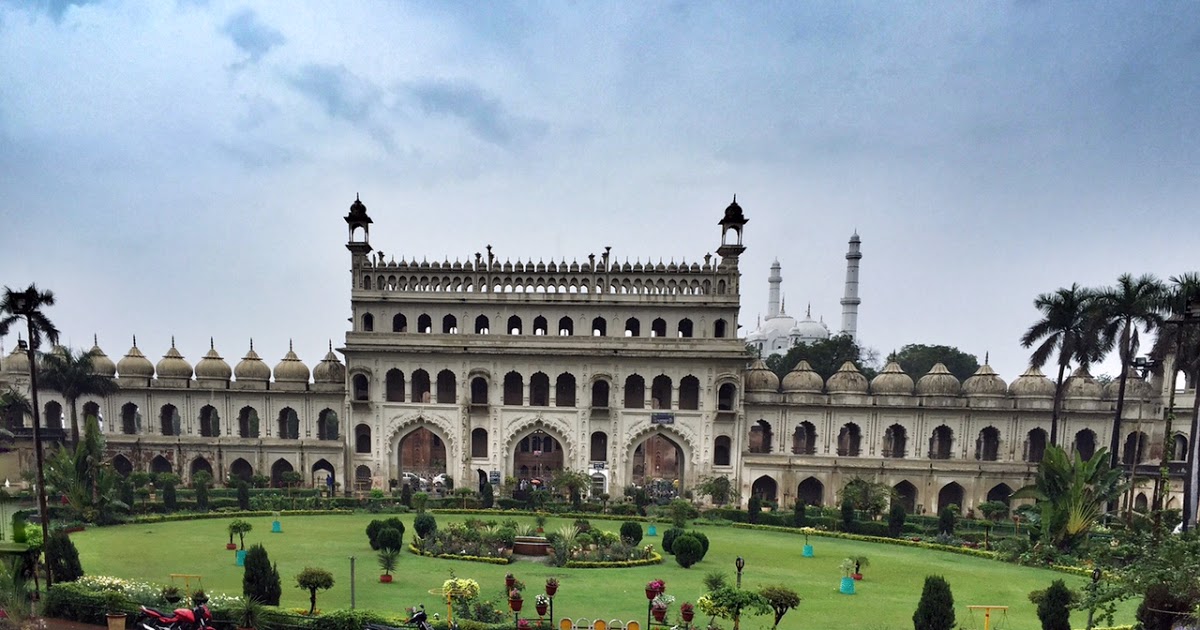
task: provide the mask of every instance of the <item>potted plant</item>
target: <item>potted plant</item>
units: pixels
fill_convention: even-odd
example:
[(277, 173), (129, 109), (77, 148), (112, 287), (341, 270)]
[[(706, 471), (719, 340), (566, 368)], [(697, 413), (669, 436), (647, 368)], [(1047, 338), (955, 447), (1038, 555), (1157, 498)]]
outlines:
[(263, 622), (264, 606), (262, 602), (258, 598), (252, 597), (247, 597), (241, 605), (235, 609), (235, 624), (239, 630), (263, 630), (264, 626)]
[(556, 593), (559, 586), (559, 583), (557, 579), (553, 577), (549, 577), (546, 581), (545, 586), (545, 591), (547, 596), (553, 597)]
[(675, 599), (673, 596), (663, 593), (659, 593), (651, 602), (651, 609), (654, 619), (659, 622), (664, 622), (669, 606)]
[(694, 607), (692, 603), (685, 602), (680, 605), (680, 611), (681, 617), (685, 623), (690, 623), (694, 617)]
[(657, 595), (665, 591), (665, 582), (659, 578), (646, 583), (645, 592), (647, 599), (653, 600)]
[(520, 590), (514, 589), (509, 591), (509, 601), (510, 609), (515, 612), (520, 612), (523, 604), (523, 598)]
[(237, 550), (237, 544), (232, 541), (235, 533), (233, 529), (232, 524), (230, 524), (229, 529), (229, 540), (226, 547), (227, 550)]
[(546, 614), (550, 600), (549, 596), (544, 594), (538, 594), (535, 598), (535, 608), (539, 616), (543, 616)]
[(161, 594), (164, 600), (171, 604), (174, 604), (178, 602), (183, 598), (178, 587), (173, 585), (168, 585), (162, 589)]
[(193, 606), (199, 606), (205, 604), (209, 601), (209, 598), (203, 589), (199, 589), (193, 593), (192, 596)]
[(506, 590), (512, 590), (515, 584), (516, 579), (513, 573), (509, 572), (505, 576), (505, 584)]
[(395, 570), (400, 551), (393, 548), (383, 548), (378, 553), (378, 562), (380, 567), (384, 572), (380, 577), (380, 582), (385, 583), (392, 583), (391, 571)]
[(852, 558), (854, 561), (854, 567), (852, 577), (855, 581), (860, 581), (864, 578), (861, 573), (861, 568), (869, 565), (869, 559), (865, 556), (856, 556)]
[(544, 533), (544, 526), (547, 521), (546, 516), (540, 512), (535, 515), (535, 521), (537, 524), (537, 533), (540, 534)]
[(839, 592), (843, 594), (854, 594), (855, 590), (854, 584), (853, 573), (855, 570), (855, 560), (851, 558), (845, 558), (842, 562), (840, 566), (843, 572)]

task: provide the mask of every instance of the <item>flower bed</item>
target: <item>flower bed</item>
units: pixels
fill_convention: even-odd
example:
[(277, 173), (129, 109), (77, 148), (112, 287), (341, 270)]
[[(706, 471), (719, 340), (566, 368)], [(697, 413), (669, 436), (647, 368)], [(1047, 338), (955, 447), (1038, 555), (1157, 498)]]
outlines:
[(477, 519), (468, 519), (467, 521), (450, 523), (443, 528), (436, 529), (429, 538), (414, 537), (410, 550), (421, 555), (443, 558), (452, 558), (500, 564), (507, 564), (511, 562), (512, 551), (511, 547), (512, 533), (508, 528), (497, 526), (488, 526)]

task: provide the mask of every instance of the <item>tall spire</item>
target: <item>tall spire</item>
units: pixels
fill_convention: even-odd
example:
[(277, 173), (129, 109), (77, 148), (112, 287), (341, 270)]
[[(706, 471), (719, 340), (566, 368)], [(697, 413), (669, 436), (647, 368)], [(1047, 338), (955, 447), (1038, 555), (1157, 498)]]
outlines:
[(847, 261), (847, 266), (844, 296), (841, 301), (843, 308), (841, 332), (855, 339), (857, 332), (857, 325), (858, 307), (861, 302), (858, 294), (859, 282), (859, 262), (863, 256), (860, 250), (860, 239), (856, 229), (849, 241), (849, 248), (845, 257)]
[(770, 267), (769, 284), (769, 296), (767, 314), (768, 319), (776, 317), (780, 314), (780, 287), (782, 280), (780, 262), (776, 258)]

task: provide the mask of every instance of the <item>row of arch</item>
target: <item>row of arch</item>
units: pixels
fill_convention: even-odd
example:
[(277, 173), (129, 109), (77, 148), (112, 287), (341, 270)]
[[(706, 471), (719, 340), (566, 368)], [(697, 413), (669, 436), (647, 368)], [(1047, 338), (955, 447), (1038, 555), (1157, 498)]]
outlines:
[[(952, 481), (945, 484), (937, 491), (936, 505), (926, 506), (921, 503), (917, 486), (907, 480), (903, 480), (892, 486), (896, 493), (896, 499), (911, 514), (921, 511), (936, 512), (953, 504), (964, 509), (966, 493), (962, 485)], [(823, 505), (825, 497), (825, 487), (823, 481), (811, 475), (799, 483), (794, 492), (795, 500), (806, 505), (817, 506)], [(754, 480), (751, 486), (751, 494), (768, 501), (778, 502), (778, 483), (771, 475), (763, 475)], [(1008, 505), (1014, 489), (1005, 483), (999, 483), (988, 490), (981, 501), (997, 501)]]
[[(672, 378), (664, 374), (653, 377), (648, 390), (645, 376), (633, 374), (625, 378), (623, 390), (623, 407), (627, 409), (663, 409), (700, 410), (700, 379), (690, 374), (680, 379), (677, 390)], [(539, 371), (531, 375), (527, 387), (524, 376), (516, 371), (509, 371), (503, 378), (500, 402), (506, 406), (577, 407), (577, 378), (568, 371), (557, 375), (552, 386), (549, 374)], [(388, 402), (404, 402), (456, 404), (458, 393), (457, 377), (450, 369), (441, 370), (433, 380), (425, 369), (414, 370), (407, 378), (402, 370), (394, 368), (387, 371), (384, 378), (384, 400)], [(595, 378), (590, 385), (590, 406), (594, 409), (607, 409), (612, 407), (610, 382), (604, 378)], [(469, 401), (471, 405), (490, 405), (490, 378), (477, 374), (470, 379)], [(718, 388), (718, 411), (733, 411), (738, 391), (733, 383), (722, 383)], [(370, 381), (365, 374), (357, 373), (351, 379), (353, 400), (370, 401)]]
[[(275, 419), (275, 431), (270, 437), (281, 439), (300, 439), (301, 418), (293, 407), (283, 407)], [(160, 406), (157, 424), (157, 434), (165, 436), (182, 436), (182, 425), (180, 413), (176, 406), (168, 403)], [(237, 436), (244, 438), (262, 438), (258, 411), (252, 406), (244, 406), (239, 410), (236, 420)], [(221, 420), (218, 410), (213, 405), (205, 405), (198, 412), (197, 434), (203, 437), (222, 437)], [(127, 435), (142, 434), (144, 429), (142, 417), (138, 405), (128, 401), (121, 407), (120, 422), (120, 432)], [(316, 424), (316, 440), (339, 440), (337, 412), (326, 407), (318, 413)]]
[[(561, 279), (537, 277), (506, 278), (502, 281), (489, 279), (485, 277), (438, 276), (374, 275), (368, 272), (362, 275), (360, 287), (365, 290), (416, 292), (497, 293), (574, 294), (602, 293), (636, 295), (709, 295), (715, 293), (722, 296), (728, 290), (725, 279), (718, 279), (715, 284), (709, 279), (675, 280), (631, 278), (605, 282), (593, 282), (586, 279)], [(699, 271), (698, 265), (693, 271)]]
[[(256, 474), (254, 466), (244, 458), (237, 458), (230, 463), (228, 474), (230, 478), (238, 479), (249, 483)], [(177, 469), (165, 456), (159, 455), (151, 459), (145, 471), (156, 474), (174, 473), (181, 474), (185, 471), (181, 468)], [(283, 474), (295, 471), (291, 462), (284, 458), (277, 458), (270, 467), (270, 478), (273, 486), (283, 485)], [(314, 479), (326, 480), (326, 476), (336, 479), (336, 470), (330, 462), (322, 458), (313, 463), (309, 468)], [(213, 466), (205, 456), (197, 456), (188, 464), (187, 471), (190, 478), (203, 471), (215, 477)], [(111, 461), (114, 469), (123, 476), (127, 476), (136, 470), (133, 464), (124, 454), (117, 454)]]
[[(693, 338), (696, 328), (691, 318), (681, 318), (672, 329), (664, 318), (654, 318), (645, 330), (646, 335), (653, 338)], [(533, 336), (575, 336), (576, 324), (573, 318), (565, 316), (559, 319), (555, 328), (550, 328), (548, 319), (539, 315), (532, 320), (532, 325), (528, 330)], [(391, 333), (408, 333), (431, 334), (435, 332), (433, 316), (424, 313), (417, 316), (414, 327), (410, 327), (408, 316), (402, 313), (392, 315)], [(442, 317), (437, 330), (444, 334), (461, 334), (458, 316), (447, 314)], [(526, 334), (525, 322), (520, 316), (512, 315), (506, 320), (503, 334), (514, 335)], [(626, 318), (623, 325), (623, 337), (643, 337), (642, 322), (638, 317)], [(485, 315), (479, 315), (474, 320), (472, 329), (477, 336), (491, 334), (491, 319)], [(592, 319), (590, 335), (596, 337), (608, 336), (609, 321), (601, 316)], [(712, 327), (712, 338), (724, 338), (729, 336), (730, 329), (726, 319), (715, 320)], [(376, 327), (375, 313), (363, 313), (360, 319), (360, 329), (365, 332), (374, 332)]]

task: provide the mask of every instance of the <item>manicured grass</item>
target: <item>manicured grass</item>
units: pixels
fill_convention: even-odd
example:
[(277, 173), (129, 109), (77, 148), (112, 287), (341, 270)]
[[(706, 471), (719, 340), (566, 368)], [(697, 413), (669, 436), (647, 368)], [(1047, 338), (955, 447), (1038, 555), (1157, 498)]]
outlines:
[[(356, 606), (400, 614), (404, 607), (424, 603), (429, 611), (445, 610), (438, 595), (428, 594), (452, 574), (478, 580), (484, 597), (501, 600), (504, 574), (510, 570), (527, 585), (524, 614), (533, 616), (533, 595), (541, 592), (545, 577), (555, 576), (562, 582), (554, 603), (557, 617), (646, 620), (645, 582), (655, 578), (665, 579), (668, 593), (677, 597), (673, 618), (681, 601), (693, 601), (703, 592), (702, 579), (707, 572), (720, 570), (735, 579), (734, 559), (740, 554), (745, 560), (744, 588), (780, 583), (795, 589), (803, 599), (799, 609), (789, 612), (779, 627), (792, 630), (856, 626), (873, 630), (910, 628), (925, 575), (941, 574), (952, 584), (960, 629), (982, 628), (982, 615), (968, 613), (967, 604), (1009, 605), (1007, 618), (997, 630), (1041, 627), (1026, 594), (1063, 578), (1071, 588), (1082, 588), (1085, 578), (960, 555), (895, 546), (812, 537), (816, 558), (801, 558), (802, 536), (699, 524), (712, 543), (708, 556), (699, 564), (685, 571), (668, 555), (662, 565), (624, 569), (564, 569), (531, 562), (519, 562), (506, 566), (418, 557), (408, 552), (402, 554), (393, 584), (380, 584), (376, 557), (367, 544), (365, 528), (373, 515), (285, 517), (282, 534), (270, 534), (271, 518), (253, 518), (247, 544), (262, 543), (277, 566), (283, 582), (283, 607), (307, 609), (307, 594), (295, 586), (294, 576), (306, 566), (320, 566), (333, 572), (337, 585), (317, 597), (320, 609), (349, 607), (350, 556), (357, 557)], [(234, 551), (225, 551), (227, 519), (92, 528), (72, 535), (86, 573), (167, 582), (170, 573), (200, 574), (208, 592), (241, 593), (242, 569), (235, 566)], [(865, 555), (871, 560), (854, 596), (838, 595), (841, 559), (851, 555)], [(742, 622), (747, 629), (770, 628), (772, 619), (769, 615)], [(1132, 623), (1134, 603), (1126, 603), (1115, 622)], [(593, 527), (617, 532), (621, 522), (592, 520)], [(406, 525), (405, 541), (412, 539), (411, 515), (402, 515)], [(456, 515), (437, 515), (439, 525), (465, 517)], [(1075, 612), (1072, 619), (1074, 626), (1083, 627), (1084, 613)], [(547, 532), (571, 521), (551, 519)], [(646, 537), (642, 543), (658, 544), (659, 538)]]

